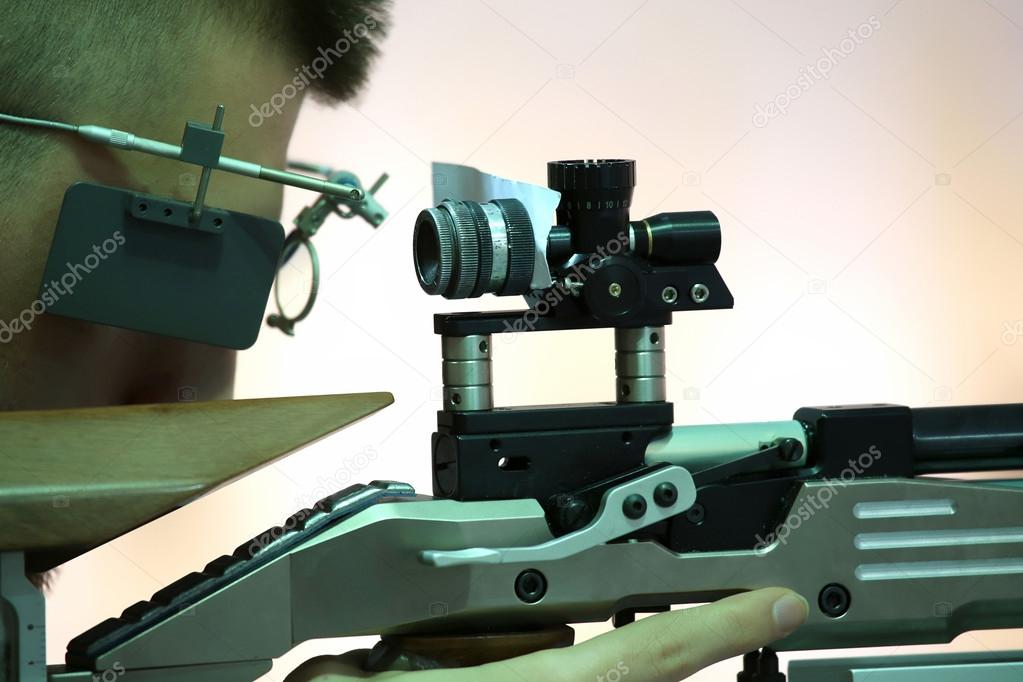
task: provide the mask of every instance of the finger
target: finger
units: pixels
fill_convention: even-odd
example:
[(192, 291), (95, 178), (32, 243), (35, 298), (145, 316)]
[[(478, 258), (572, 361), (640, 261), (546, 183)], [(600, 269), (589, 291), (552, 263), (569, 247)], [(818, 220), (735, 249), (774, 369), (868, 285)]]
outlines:
[[(630, 682), (676, 682), (713, 663), (758, 649), (789, 634), (805, 621), (809, 610), (806, 600), (791, 591), (779, 588), (771, 588), (731, 596), (711, 604), (652, 616), (570, 648), (541, 652), (509, 661), (481, 667), (478, 679), (501, 680), (537, 679), (570, 681), (590, 679), (614, 679), (628, 677)], [(485, 669), (493, 667), (491, 675)]]
[(320, 656), (307, 661), (294, 670), (285, 678), (285, 682), (346, 682), (350, 680), (359, 680), (371, 678), (371, 674), (364, 671), (363, 667), (370, 650), (356, 650), (337, 656)]

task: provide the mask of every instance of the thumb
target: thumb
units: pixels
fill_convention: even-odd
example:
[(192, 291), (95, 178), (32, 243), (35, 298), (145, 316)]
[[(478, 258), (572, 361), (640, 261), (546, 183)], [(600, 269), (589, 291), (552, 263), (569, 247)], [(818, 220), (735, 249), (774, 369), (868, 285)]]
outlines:
[(730, 596), (712, 604), (654, 615), (567, 649), (546, 651), (491, 665), (528, 679), (566, 680), (607, 679), (612, 669), (620, 676), (629, 675), (630, 682), (676, 682), (711, 664), (758, 649), (786, 636), (800, 626), (808, 616), (809, 606), (805, 599), (790, 590), (769, 588)]

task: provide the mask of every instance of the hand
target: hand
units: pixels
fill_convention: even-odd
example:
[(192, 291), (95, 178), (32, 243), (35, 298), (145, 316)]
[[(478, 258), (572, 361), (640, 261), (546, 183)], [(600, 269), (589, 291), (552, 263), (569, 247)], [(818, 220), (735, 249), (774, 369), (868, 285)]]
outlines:
[(613, 671), (618, 674), (611, 679), (627, 678), (629, 682), (677, 682), (714, 663), (758, 649), (788, 635), (804, 622), (808, 614), (808, 605), (805, 599), (788, 590), (770, 588), (732, 596), (704, 606), (654, 615), (569, 648), (549, 650), (472, 668), (410, 672), (365, 673), (360, 668), (366, 652), (352, 652), (339, 657), (322, 657), (310, 660), (290, 674), (285, 682), (346, 682), (369, 679), (379, 682), (518, 682), (537, 680), (552, 682), (585, 682), (609, 679)]

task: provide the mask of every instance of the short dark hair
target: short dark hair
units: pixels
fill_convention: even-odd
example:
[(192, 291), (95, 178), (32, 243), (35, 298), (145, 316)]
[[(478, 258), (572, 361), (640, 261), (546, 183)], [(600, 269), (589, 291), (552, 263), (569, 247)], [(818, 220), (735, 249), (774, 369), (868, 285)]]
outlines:
[(323, 59), (329, 67), (321, 71), (315, 68), (318, 78), (309, 82), (313, 95), (329, 101), (345, 101), (356, 95), (365, 83), (372, 63), (379, 52), (379, 46), (388, 29), (390, 0), (318, 0), (301, 2), (282, 0), (276, 9), (283, 14), (289, 42), (302, 67), (311, 66)]

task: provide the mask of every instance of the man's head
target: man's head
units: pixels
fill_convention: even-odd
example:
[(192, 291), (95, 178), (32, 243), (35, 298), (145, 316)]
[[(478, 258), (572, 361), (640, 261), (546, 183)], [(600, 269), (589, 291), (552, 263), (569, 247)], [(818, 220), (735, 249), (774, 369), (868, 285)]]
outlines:
[[(0, 73), (6, 74), (0, 94), (0, 112), (77, 124), (95, 124), (126, 130), (150, 138), (178, 143), (186, 120), (210, 121), (217, 103), (226, 105), (224, 155), (275, 167), (284, 167), (288, 143), (303, 97), (309, 93), (332, 102), (350, 98), (361, 88), (387, 27), (387, 0), (309, 0), (299, 3), (280, 0), (104, 0), (73, 0), (55, 5), (43, 0), (5, 0), (0, 6)], [(0, 408), (55, 406), (172, 399), (179, 385), (199, 386), (199, 398), (227, 397), (234, 358), (229, 352), (42, 315), (34, 328), (0, 346)], [(35, 300), (63, 193), (72, 182), (83, 180), (187, 200), (194, 198), (198, 168), (177, 162), (98, 146), (64, 133), (0, 124), (0, 271), (5, 294), (0, 303), (0, 322), (13, 319)], [(279, 219), (282, 192), (280, 186), (218, 172), (210, 185), (206, 204)]]
[[(282, 108), (308, 92), (332, 102), (352, 98), (365, 82), (371, 62), (386, 31), (388, 0), (313, 0), (297, 3), (274, 0), (181, 0), (173, 3), (162, 0), (71, 0), (56, 6), (47, 0), (6, 0), (0, 8), (0, 71), (5, 74), (4, 88), (0, 92), (0, 112), (77, 123), (94, 123), (111, 126), (149, 121), (161, 122), (177, 103), (226, 75), (237, 90), (265, 93), (267, 99), (251, 103), (244, 113), (255, 128), (273, 116), (282, 117)], [(35, 180), (18, 178), (25, 162), (46, 152), (47, 134), (0, 125), (0, 171), (20, 184)], [(265, 70), (266, 63), (277, 60), (290, 67), (286, 81), (275, 81)], [(170, 121), (179, 130), (184, 121)], [(254, 52), (263, 57), (252, 61)]]

